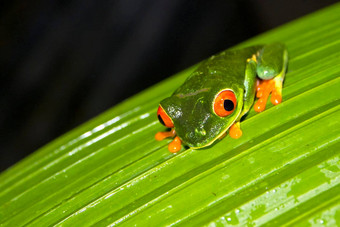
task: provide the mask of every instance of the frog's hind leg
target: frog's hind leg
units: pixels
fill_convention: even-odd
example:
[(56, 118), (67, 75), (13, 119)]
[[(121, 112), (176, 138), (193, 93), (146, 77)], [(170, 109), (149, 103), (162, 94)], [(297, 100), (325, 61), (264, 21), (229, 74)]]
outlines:
[(256, 89), (256, 96), (258, 99), (254, 106), (254, 108), (256, 112), (261, 112), (265, 109), (268, 98), (271, 93), (271, 99), (270, 99), (273, 105), (276, 105), (282, 102), (282, 87), (283, 79), (279, 76), (277, 76), (272, 79), (259, 81), (257, 86)]
[(256, 92), (256, 97), (259, 98), (254, 107), (255, 111), (260, 112), (264, 110), (269, 96), (271, 93), (271, 102), (275, 105), (281, 103), (282, 99), (282, 86), (285, 76), (288, 59), (288, 55), (285, 46), (282, 44), (275, 43), (268, 45), (264, 46), (259, 52), (257, 58), (258, 62), (257, 67), (257, 73), (258, 77), (263, 80), (257, 85)]
[(166, 138), (171, 137), (175, 137), (173, 141), (169, 143), (168, 148), (169, 151), (173, 153), (180, 151), (182, 142), (181, 143), (181, 139), (177, 136), (176, 135), (175, 129), (171, 129), (170, 131), (162, 132), (160, 132), (156, 133), (155, 138), (156, 140), (160, 141)]

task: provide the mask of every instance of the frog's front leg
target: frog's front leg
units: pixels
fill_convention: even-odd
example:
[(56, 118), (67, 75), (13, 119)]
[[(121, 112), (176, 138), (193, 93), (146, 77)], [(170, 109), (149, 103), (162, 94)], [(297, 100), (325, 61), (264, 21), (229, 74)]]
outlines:
[(175, 129), (171, 129), (170, 131), (162, 132), (160, 132), (156, 133), (155, 138), (156, 140), (160, 141), (166, 138), (171, 137), (175, 137), (173, 141), (169, 143), (168, 148), (169, 151), (173, 153), (174, 153), (178, 152), (181, 148), (181, 143), (182, 145), (180, 138), (177, 136), (176, 135)]
[(247, 113), (253, 104), (255, 96), (256, 74), (256, 70), (257, 64), (255, 55), (253, 55), (252, 58), (247, 59), (247, 63), (245, 73), (243, 101), (243, 106), (242, 111), (238, 117), (229, 129), (229, 134), (232, 138), (237, 139), (241, 137), (242, 135), (242, 131), (240, 125), (240, 121), (243, 116)]
[(281, 103), (282, 99), (282, 86), (286, 71), (287, 64), (288, 60), (288, 54), (284, 44), (275, 43), (273, 44), (266, 45), (258, 52), (257, 61), (257, 69), (256, 69), (258, 77), (263, 80), (258, 82), (256, 90), (256, 97), (259, 98), (254, 107), (255, 111), (260, 112), (264, 110), (269, 96), (271, 93), (271, 102), (275, 105)]

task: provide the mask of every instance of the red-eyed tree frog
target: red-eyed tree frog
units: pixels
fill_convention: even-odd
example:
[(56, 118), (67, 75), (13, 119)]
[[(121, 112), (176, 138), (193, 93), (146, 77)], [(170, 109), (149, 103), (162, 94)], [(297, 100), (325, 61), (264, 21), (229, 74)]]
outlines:
[(229, 128), (229, 135), (233, 138), (239, 138), (242, 134), (240, 127), (240, 123), (241, 117), (247, 113), (255, 101), (255, 95), (258, 99), (254, 106), (255, 111), (260, 112), (264, 110), (269, 96), (271, 93), (271, 102), (275, 105), (281, 103), (282, 97), (282, 86), (286, 71), (288, 59), (288, 54), (285, 46), (280, 43), (272, 43), (274, 44), (252, 46), (247, 48), (242, 49), (226, 50), (203, 61), (197, 68), (171, 96), (161, 101), (157, 113), (159, 121), (165, 126), (172, 129), (170, 131), (162, 132), (158, 132), (155, 137), (158, 140), (162, 140), (168, 137), (176, 137), (168, 146), (169, 151), (175, 153), (181, 149), (182, 142), (192, 148), (202, 148), (210, 145), (219, 138), (223, 137)]

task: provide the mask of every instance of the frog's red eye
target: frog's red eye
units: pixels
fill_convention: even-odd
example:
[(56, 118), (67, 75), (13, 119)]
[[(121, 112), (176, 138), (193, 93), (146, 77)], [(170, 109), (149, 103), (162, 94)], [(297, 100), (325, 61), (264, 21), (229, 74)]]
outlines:
[(157, 115), (160, 122), (161, 123), (165, 126), (170, 128), (174, 127), (174, 125), (172, 121), (168, 115), (166, 113), (160, 105), (157, 112)]
[(214, 111), (218, 116), (223, 117), (230, 115), (234, 110), (236, 106), (237, 102), (234, 92), (230, 90), (223, 90), (225, 91), (221, 91), (216, 97), (214, 101)]

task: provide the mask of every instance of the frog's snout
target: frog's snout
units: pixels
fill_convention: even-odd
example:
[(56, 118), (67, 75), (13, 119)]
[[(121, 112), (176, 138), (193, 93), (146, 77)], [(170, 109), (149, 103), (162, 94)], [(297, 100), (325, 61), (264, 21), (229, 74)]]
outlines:
[(206, 134), (206, 132), (204, 128), (196, 128), (195, 131), (195, 135), (200, 136), (205, 136)]
[[(199, 147), (203, 145), (203, 144), (205, 144), (200, 141), (205, 141), (205, 138), (207, 134), (206, 130), (203, 128), (196, 128), (196, 129), (190, 132), (187, 132), (184, 137), (188, 145), (192, 147)], [(199, 141), (201, 142), (198, 142)]]

